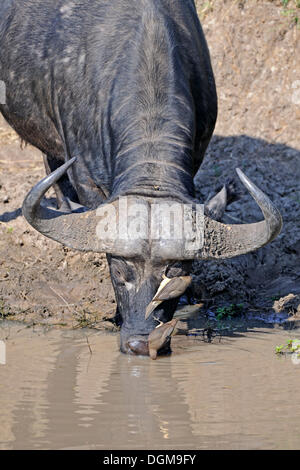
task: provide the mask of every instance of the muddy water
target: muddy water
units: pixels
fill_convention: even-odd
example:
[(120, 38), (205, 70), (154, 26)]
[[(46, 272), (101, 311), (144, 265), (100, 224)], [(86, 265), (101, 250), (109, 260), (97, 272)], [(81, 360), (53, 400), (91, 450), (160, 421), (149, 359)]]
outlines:
[(153, 361), (147, 358), (125, 356), (118, 352), (118, 335), (95, 332), (29, 329), (21, 325), (2, 323), (0, 327), (0, 337), (6, 344), (6, 364), (0, 364), (0, 449), (182, 449), (300, 449), (300, 363), (290, 356), (279, 357), (274, 354), (274, 348), (291, 337), (300, 339), (300, 333), (268, 328), (258, 328), (207, 344), (200, 338), (180, 336), (173, 338), (173, 355)]

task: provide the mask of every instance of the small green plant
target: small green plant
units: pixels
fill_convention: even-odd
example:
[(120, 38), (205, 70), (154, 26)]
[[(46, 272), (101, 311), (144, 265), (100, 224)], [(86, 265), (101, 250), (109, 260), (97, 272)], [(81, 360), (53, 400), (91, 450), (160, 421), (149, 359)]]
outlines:
[(299, 351), (300, 354), (300, 342), (299, 340), (291, 340), (291, 339), (287, 341), (286, 345), (286, 349), (290, 352), (292, 353), (297, 352)]
[(275, 347), (275, 353), (278, 354), (284, 354), (284, 350), (283, 352), (285, 345), (283, 344), (280, 345)]
[(284, 8), (287, 8), (288, 5), (292, 7), (299, 8), (300, 8), (300, 0), (281, 0), (282, 4)]
[(217, 320), (230, 319), (239, 316), (242, 312), (243, 308), (243, 304), (231, 304), (228, 306), (221, 307), (217, 309), (217, 317), (216, 315)]
[(291, 18), (292, 22), (297, 26), (297, 29), (300, 25), (300, 21), (298, 9), (300, 8), (300, 0), (292, 0), (294, 1), (288, 0), (282, 0), (283, 9), (282, 11), (282, 15)]
[(275, 353), (279, 355), (283, 355), (288, 354), (298, 353), (298, 357), (300, 357), (300, 340), (294, 339), (290, 339), (284, 344), (282, 344), (275, 347)]

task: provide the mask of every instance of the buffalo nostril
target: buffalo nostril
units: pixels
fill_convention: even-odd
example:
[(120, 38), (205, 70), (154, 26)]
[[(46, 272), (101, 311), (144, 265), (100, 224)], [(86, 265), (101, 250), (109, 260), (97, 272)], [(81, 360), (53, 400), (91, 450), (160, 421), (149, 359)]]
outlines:
[(128, 346), (131, 351), (132, 352), (137, 355), (149, 355), (149, 352), (148, 341), (140, 339), (136, 339), (132, 338), (133, 339), (129, 339), (127, 343)]

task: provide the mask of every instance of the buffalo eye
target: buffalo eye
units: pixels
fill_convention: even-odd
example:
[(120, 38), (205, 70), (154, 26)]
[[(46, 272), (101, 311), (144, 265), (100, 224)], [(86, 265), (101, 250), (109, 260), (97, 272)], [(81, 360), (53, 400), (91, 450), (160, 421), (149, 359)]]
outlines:
[(115, 260), (115, 261), (111, 263), (111, 272), (114, 279), (120, 286), (125, 285), (129, 282), (132, 281), (133, 277), (132, 273), (128, 266), (123, 262), (120, 260)]

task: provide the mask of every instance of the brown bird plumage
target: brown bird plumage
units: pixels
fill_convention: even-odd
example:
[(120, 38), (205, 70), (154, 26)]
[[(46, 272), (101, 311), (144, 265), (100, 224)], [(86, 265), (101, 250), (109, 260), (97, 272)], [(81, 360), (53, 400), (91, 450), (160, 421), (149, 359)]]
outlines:
[(155, 295), (152, 300), (147, 307), (145, 317), (147, 319), (157, 306), (165, 300), (172, 299), (178, 297), (184, 293), (187, 288), (191, 283), (192, 279), (191, 276), (182, 276), (170, 278), (163, 276), (163, 280), (160, 285)]
[(162, 348), (168, 339), (173, 333), (177, 323), (179, 319), (174, 319), (170, 321), (162, 324), (155, 328), (149, 335), (148, 341), (149, 349), (149, 354), (151, 359), (155, 360), (157, 358), (157, 354), (158, 350)]
[(175, 298), (178, 297), (184, 293), (187, 288), (191, 283), (192, 278), (190, 277), (192, 276), (179, 276), (181, 277), (176, 277), (169, 279), (169, 282), (164, 285), (161, 290), (157, 293), (153, 299), (155, 301), (162, 301)]

